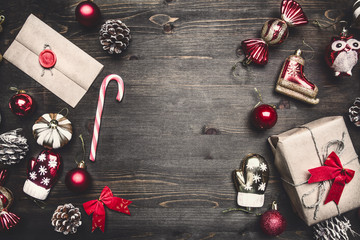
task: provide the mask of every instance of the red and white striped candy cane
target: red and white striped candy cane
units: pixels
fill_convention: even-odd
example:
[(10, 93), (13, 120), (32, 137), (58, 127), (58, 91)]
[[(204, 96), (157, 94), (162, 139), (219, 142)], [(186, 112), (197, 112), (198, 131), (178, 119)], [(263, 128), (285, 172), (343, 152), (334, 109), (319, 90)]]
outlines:
[(117, 81), (118, 85), (118, 91), (117, 95), (116, 100), (120, 102), (122, 100), (124, 92), (124, 85), (123, 81), (121, 77), (115, 74), (111, 74), (107, 76), (106, 76), (103, 81), (100, 89), (96, 114), (94, 125), (93, 136), (91, 144), (90, 157), (89, 157), (91, 161), (95, 161), (95, 160), (98, 138), (100, 127), (101, 118), (104, 105), (104, 100), (107, 86), (111, 80), (113, 80)]

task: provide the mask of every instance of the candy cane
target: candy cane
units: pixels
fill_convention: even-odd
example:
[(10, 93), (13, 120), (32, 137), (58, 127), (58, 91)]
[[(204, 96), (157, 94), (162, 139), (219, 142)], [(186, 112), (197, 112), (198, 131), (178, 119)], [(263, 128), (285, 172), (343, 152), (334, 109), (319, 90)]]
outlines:
[(117, 81), (118, 85), (118, 91), (117, 95), (116, 100), (120, 102), (122, 100), (124, 92), (124, 85), (123, 81), (121, 77), (115, 74), (111, 74), (107, 76), (103, 80), (99, 93), (98, 103), (97, 107), (95, 120), (94, 125), (93, 136), (91, 144), (90, 157), (88, 158), (92, 161), (96, 161), (95, 160), (98, 138), (100, 127), (101, 118), (104, 105), (104, 100), (107, 86), (111, 80), (113, 80)]

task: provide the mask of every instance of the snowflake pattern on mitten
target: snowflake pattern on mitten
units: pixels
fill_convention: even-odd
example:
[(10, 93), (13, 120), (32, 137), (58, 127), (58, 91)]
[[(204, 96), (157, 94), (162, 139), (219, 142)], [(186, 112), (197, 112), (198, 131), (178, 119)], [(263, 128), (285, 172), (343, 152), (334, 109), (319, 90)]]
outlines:
[(244, 158), (240, 166), (240, 169), (236, 169), (233, 173), (233, 177), (236, 189), (238, 192), (238, 197), (237, 199), (238, 205), (246, 207), (262, 207), (264, 200), (264, 193), (267, 187), (267, 183), (269, 178), (269, 170), (268, 165), (265, 159), (261, 156), (257, 154), (250, 154)]
[(47, 189), (51, 188), (57, 179), (58, 172), (60, 165), (60, 158), (59, 154), (54, 153), (50, 150), (43, 150), (36, 159), (32, 159), (30, 165), (30, 167), (28, 173), (28, 179), (35, 183), (37, 185), (43, 187)]
[(28, 169), (28, 176), (26, 181), (24, 185), (24, 192), (33, 197), (43, 200), (44, 196), (46, 198), (50, 190), (53, 186), (57, 180), (61, 163), (61, 158), (59, 154), (55, 153), (51, 150), (43, 150), (35, 160), (35, 158), (31, 159)]

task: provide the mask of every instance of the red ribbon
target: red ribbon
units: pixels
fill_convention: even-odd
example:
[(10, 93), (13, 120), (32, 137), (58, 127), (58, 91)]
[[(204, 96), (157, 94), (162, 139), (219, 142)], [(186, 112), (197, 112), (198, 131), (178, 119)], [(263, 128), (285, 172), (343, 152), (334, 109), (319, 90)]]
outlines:
[(348, 169), (344, 169), (339, 158), (335, 152), (332, 152), (327, 158), (323, 166), (307, 170), (310, 172), (311, 176), (307, 183), (321, 182), (334, 179), (331, 187), (326, 199), (325, 200), (324, 205), (331, 201), (334, 201), (338, 205), (340, 198), (346, 183), (350, 182), (354, 176), (355, 172), (354, 170)]
[(128, 206), (133, 202), (128, 200), (117, 197), (114, 197), (109, 187), (105, 186), (98, 200), (93, 200), (83, 203), (83, 206), (87, 214), (90, 215), (93, 213), (92, 224), (92, 233), (96, 228), (100, 228), (101, 231), (104, 232), (105, 222), (105, 210), (104, 205), (105, 205), (110, 209), (130, 215), (130, 210), (129, 212)]

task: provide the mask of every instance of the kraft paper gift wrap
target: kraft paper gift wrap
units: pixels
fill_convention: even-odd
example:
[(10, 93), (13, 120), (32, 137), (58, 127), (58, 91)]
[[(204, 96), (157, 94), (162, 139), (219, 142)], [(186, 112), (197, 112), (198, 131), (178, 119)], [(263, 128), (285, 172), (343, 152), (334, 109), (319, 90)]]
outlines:
[[(60, 34), (47, 25), (35, 16), (31, 14), (27, 19), (25, 23), (13, 42), (4, 54), (4, 58), (13, 64), (53, 93), (71, 106), (75, 107), (87, 91), (104, 66), (72, 43)], [(53, 74), (47, 69), (43, 69), (39, 62), (39, 55), (44, 49), (45, 44), (49, 45), (52, 51), (56, 54), (57, 60), (56, 64), (51, 70)]]
[[(272, 136), (268, 138), (270, 144), (275, 157), (275, 164), (281, 176), (283, 185), (291, 201), (292, 207), (301, 219), (309, 226), (350, 210), (360, 207), (360, 164), (342, 116), (333, 116), (319, 119), (304, 125), (306, 128), (301, 127), (292, 129), (281, 134)], [(324, 202), (331, 187), (332, 181), (324, 181), (324, 191), (321, 197), (321, 189), (318, 182), (310, 184), (306, 183), (310, 176), (308, 169), (319, 167), (323, 164), (326, 158), (334, 150), (338, 155), (344, 168), (355, 170), (354, 178), (347, 184), (346, 183), (337, 208), (334, 200), (324, 205)], [(310, 205), (315, 205), (319, 197), (321, 198), (318, 206), (318, 210), (315, 215), (315, 207)], [(343, 141), (343, 149), (340, 154), (341, 146), (339, 141)], [(316, 148), (317, 148), (322, 162), (321, 164)]]

